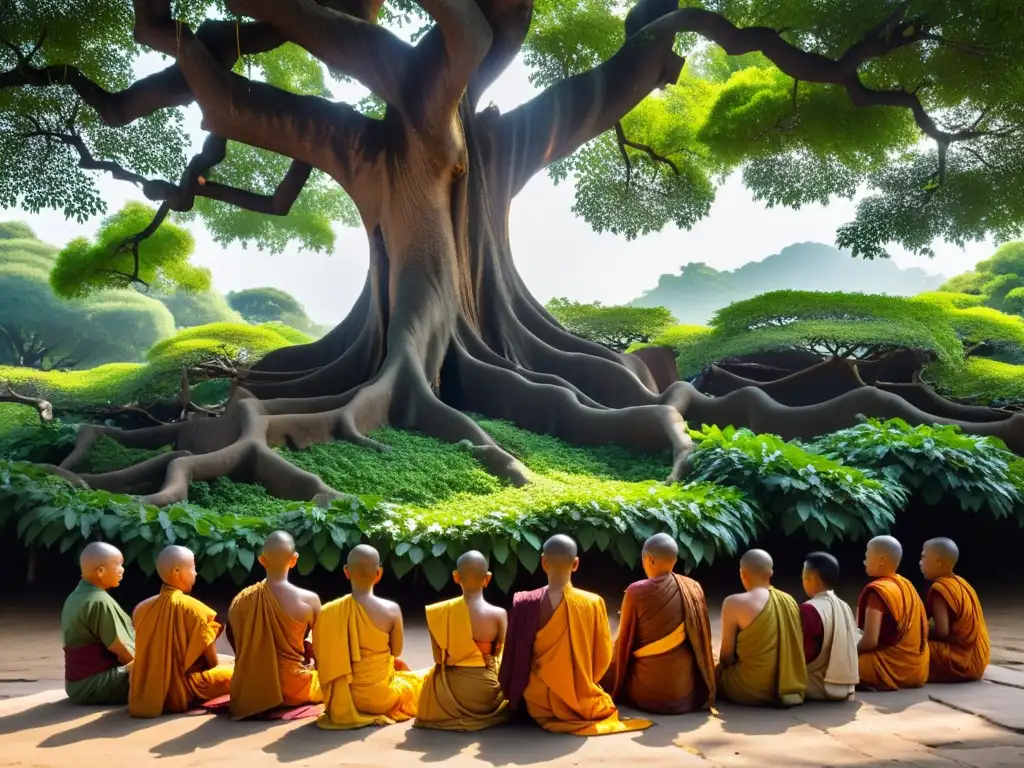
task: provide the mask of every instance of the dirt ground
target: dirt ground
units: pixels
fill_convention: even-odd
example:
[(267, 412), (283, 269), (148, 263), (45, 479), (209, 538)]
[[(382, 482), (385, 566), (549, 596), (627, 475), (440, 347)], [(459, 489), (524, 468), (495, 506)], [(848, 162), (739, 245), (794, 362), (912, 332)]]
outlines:
[[(622, 765), (641, 760), (645, 766), (877, 766), (1024, 766), (1024, 595), (982, 594), (993, 643), (993, 666), (986, 681), (962, 686), (930, 686), (919, 691), (859, 695), (856, 702), (841, 704), (810, 704), (788, 711), (751, 709), (723, 704), (717, 717), (705, 713), (674, 717), (655, 717), (656, 725), (646, 732), (589, 739), (548, 734), (529, 727), (509, 726), (475, 734), (449, 734), (412, 729), (409, 724), (350, 732), (321, 732), (311, 720), (288, 723), (237, 723), (206, 715), (171, 717), (150, 721), (130, 720), (123, 708), (79, 708), (65, 702), (62, 687), (62, 656), (58, 625), (59, 601), (18, 602), (6, 597), (0, 605), (0, 766), (71, 768), (126, 766), (155, 758), (170, 768), (225, 762), (255, 766), (286, 764), (387, 768), (442, 761), (455, 768), (489, 765)], [(421, 619), (407, 611), (406, 659), (414, 669), (429, 664), (429, 642)], [(617, 605), (609, 600), (613, 623)], [(712, 606), (720, 605), (720, 596), (713, 595)]]

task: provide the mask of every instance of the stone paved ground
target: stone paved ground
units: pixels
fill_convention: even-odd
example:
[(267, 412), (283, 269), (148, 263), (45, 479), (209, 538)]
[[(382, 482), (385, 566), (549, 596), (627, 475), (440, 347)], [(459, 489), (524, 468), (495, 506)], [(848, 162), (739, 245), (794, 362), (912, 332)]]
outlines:
[[(444, 762), (453, 768), (470, 768), (483, 765), (622, 766), (642, 762), (645, 768), (678, 767), (766, 768), (853, 766), (1020, 768), (1024, 765), (1024, 665), (1024, 620), (1011, 601), (994, 601), (985, 605), (992, 635), (994, 665), (984, 682), (957, 686), (930, 686), (919, 691), (859, 695), (857, 702), (840, 705), (812, 704), (786, 711), (747, 709), (722, 705), (719, 716), (656, 717), (657, 725), (646, 732), (587, 739), (549, 734), (527, 727), (505, 727), (477, 734), (444, 734), (413, 729), (406, 724), (351, 732), (320, 732), (310, 720), (293, 723), (236, 723), (210, 716), (183, 716), (142, 722), (128, 718), (124, 709), (83, 709), (65, 703), (61, 687), (61, 654), (55, 606), (13, 609), (0, 607), (0, 768), (120, 768), (157, 758), (167, 768), (227, 763), (254, 768), (267, 765), (345, 766), (349, 768), (404, 768), (412, 764)], [(414, 667), (429, 664), (429, 644), (422, 624), (409, 616), (407, 661)]]

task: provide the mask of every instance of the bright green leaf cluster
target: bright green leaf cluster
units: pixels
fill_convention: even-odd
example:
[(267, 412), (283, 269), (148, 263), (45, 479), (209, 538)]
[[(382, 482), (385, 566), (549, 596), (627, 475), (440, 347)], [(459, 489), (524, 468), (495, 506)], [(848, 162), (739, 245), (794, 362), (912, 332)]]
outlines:
[(636, 344), (645, 344), (676, 322), (669, 311), (663, 307), (604, 306), (600, 302), (586, 303), (575, 302), (564, 298), (554, 298), (544, 306), (565, 329), (574, 334), (621, 352)]

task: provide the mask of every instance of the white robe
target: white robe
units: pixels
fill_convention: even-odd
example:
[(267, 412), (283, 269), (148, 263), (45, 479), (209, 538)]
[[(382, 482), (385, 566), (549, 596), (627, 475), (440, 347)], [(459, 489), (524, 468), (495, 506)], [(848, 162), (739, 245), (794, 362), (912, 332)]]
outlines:
[(853, 610), (830, 590), (816, 594), (809, 602), (821, 618), (824, 630), (822, 648), (817, 658), (807, 664), (807, 680), (806, 699), (811, 700), (835, 701), (851, 698), (859, 679), (859, 665), (857, 649), (861, 631), (857, 626)]

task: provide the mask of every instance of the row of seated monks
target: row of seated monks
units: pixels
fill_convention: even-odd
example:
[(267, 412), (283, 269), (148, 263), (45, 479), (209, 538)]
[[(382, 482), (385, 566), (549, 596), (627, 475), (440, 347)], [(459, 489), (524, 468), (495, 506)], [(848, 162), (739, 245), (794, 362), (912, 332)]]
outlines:
[(894, 537), (880, 536), (868, 543), (864, 567), (871, 581), (862, 592), (856, 614), (832, 592), (839, 577), (838, 562), (828, 553), (812, 553), (804, 562), (803, 585), (809, 599), (802, 604), (771, 586), (773, 562), (764, 550), (750, 550), (739, 561), (744, 591), (723, 601), (720, 659), (715, 665), (706, 600), (698, 582), (675, 572), (678, 545), (665, 533), (645, 542), (642, 563), (646, 578), (625, 590), (618, 635), (613, 642), (604, 600), (571, 584), (579, 564), (576, 543), (564, 534), (551, 537), (543, 546), (541, 562), (548, 582), (544, 588), (515, 594), (511, 614), (486, 602), (483, 593), (491, 578), (485, 556), (472, 550), (459, 557), (453, 576), (463, 595), (425, 608), (435, 665), (413, 672), (403, 661), (403, 621), (400, 606), (373, 593), (382, 575), (378, 551), (364, 544), (351, 549), (344, 571), (352, 593), (322, 606), (317, 595), (290, 584), (287, 576), (298, 560), (291, 535), (279, 531), (268, 536), (259, 559), (267, 578), (237, 594), (228, 612), (227, 631), (235, 659), (219, 657), (214, 644), (223, 629), (214, 611), (188, 594), (197, 580), (193, 553), (180, 546), (166, 547), (157, 560), (161, 592), (139, 604), (130, 619), (108, 593), (124, 576), (122, 553), (109, 544), (91, 543), (81, 555), (82, 581), (64, 604), (62, 619), (68, 697), (82, 704), (126, 703), (137, 718), (184, 712), (204, 702), (228, 695), (230, 716), (241, 720), (284, 706), (324, 703), (317, 724), (327, 729), (349, 729), (414, 719), (417, 727), (475, 732), (524, 714), (548, 731), (593, 735), (647, 728), (649, 720), (619, 718), (618, 703), (658, 715), (711, 709), (717, 697), (744, 705), (794, 706), (808, 700), (849, 700), (857, 686), (886, 690), (981, 678), (989, 659), (988, 635), (978, 597), (970, 585), (952, 572), (959, 554), (949, 538), (925, 543), (919, 566), (931, 585), (925, 602), (897, 571), (903, 552)]

